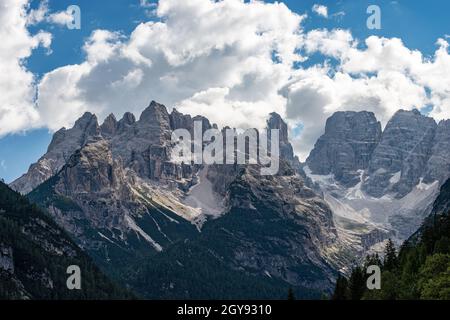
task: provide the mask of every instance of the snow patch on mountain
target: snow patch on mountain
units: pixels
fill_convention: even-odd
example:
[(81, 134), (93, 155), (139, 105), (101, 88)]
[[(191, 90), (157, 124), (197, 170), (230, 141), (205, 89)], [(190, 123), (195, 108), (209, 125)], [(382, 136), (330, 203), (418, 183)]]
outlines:
[[(351, 188), (347, 188), (338, 183), (332, 175), (319, 175), (313, 174), (307, 165), (304, 169), (307, 176), (322, 190), (324, 199), (331, 209), (340, 236), (353, 238), (358, 235), (361, 239), (361, 243), (363, 247), (364, 238), (370, 236), (370, 241), (366, 243), (370, 249), (377, 251), (381, 248), (380, 243), (384, 241), (386, 237), (392, 237), (398, 244), (409, 237), (420, 225), (429, 212), (432, 204), (439, 190), (439, 182), (435, 181), (428, 184), (423, 182), (423, 178), (406, 196), (399, 199), (393, 194), (387, 194), (380, 198), (376, 198), (366, 194), (361, 188), (364, 182), (365, 170), (358, 170), (360, 177), (360, 182)], [(397, 172), (391, 179), (396, 179), (401, 175)]]
[(389, 180), (390, 184), (395, 184), (399, 182), (401, 177), (401, 171), (399, 171), (395, 173)]
[(199, 227), (206, 221), (207, 217), (217, 218), (221, 216), (224, 212), (223, 199), (220, 199), (219, 195), (213, 191), (213, 184), (207, 179), (208, 166), (199, 171), (198, 176), (198, 183), (191, 188), (188, 193), (187, 197), (182, 201), (185, 205), (190, 207), (194, 209), (198, 214), (195, 220)]
[(152, 245), (156, 250), (160, 252), (163, 250), (161, 245), (159, 244), (155, 241), (146, 233), (142, 230), (130, 216), (126, 215), (125, 217), (125, 221), (126, 221), (130, 229), (134, 231), (139, 235), (142, 237)]

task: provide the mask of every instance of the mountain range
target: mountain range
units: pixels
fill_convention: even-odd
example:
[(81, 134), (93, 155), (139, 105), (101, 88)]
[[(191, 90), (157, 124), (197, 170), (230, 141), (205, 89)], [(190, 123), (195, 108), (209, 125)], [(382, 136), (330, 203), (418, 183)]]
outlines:
[(450, 166), (448, 154), (450, 150), (450, 121), (442, 121), (438, 124), (432, 119), (415, 110), (410, 111), (400, 110), (394, 114), (383, 130), (372, 112), (337, 112), (327, 120), (325, 132), (318, 140), (306, 161), (303, 168), (333, 212), (336, 225), (341, 237), (359, 245), (360, 252), (381, 251), (380, 242), (390, 237), (399, 245), (420, 227), (424, 219), (431, 211), (433, 202), (437, 196), (440, 187), (450, 176)]
[(378, 252), (389, 237), (400, 244), (416, 232), (431, 211), (440, 187), (450, 176), (450, 121), (443, 121), (438, 124), (418, 111), (398, 111), (383, 129), (372, 112), (337, 112), (327, 120), (324, 134), (320, 137), (305, 163), (301, 163), (294, 153), (288, 137), (288, 126), (277, 113), (268, 115), (267, 130), (280, 129), (280, 170), (275, 176), (260, 176), (259, 165), (199, 165), (173, 162), (171, 158), (171, 133), (178, 128), (193, 132), (193, 121), (202, 121), (204, 130), (218, 127), (204, 117), (185, 115), (174, 109), (170, 114), (163, 105), (153, 101), (138, 118), (127, 112), (119, 121), (112, 114), (100, 125), (95, 115), (86, 112), (70, 129), (63, 128), (55, 133), (46, 153), (25, 174), (9, 185), (42, 208), (100, 268), (110, 278), (145, 298), (166, 299), (255, 298), (285, 298), (290, 287), (298, 297), (311, 298), (330, 293), (339, 272), (346, 273), (352, 262), (363, 258), (366, 253)]

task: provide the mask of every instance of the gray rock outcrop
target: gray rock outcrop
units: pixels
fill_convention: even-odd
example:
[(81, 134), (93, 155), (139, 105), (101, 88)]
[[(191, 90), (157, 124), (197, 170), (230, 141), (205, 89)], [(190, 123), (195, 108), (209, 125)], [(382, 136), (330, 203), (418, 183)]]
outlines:
[(430, 156), (425, 169), (424, 180), (425, 183), (430, 183), (436, 180), (445, 181), (450, 177), (450, 120), (444, 120), (439, 122), (438, 127), (437, 127)]
[(403, 197), (411, 191), (414, 186), (418, 184), (428, 161), (434, 141), (435, 133), (437, 125), (433, 119), (425, 116), (416, 110), (411, 111), (399, 110), (391, 119), (387, 124), (380, 141), (373, 153), (369, 163), (368, 176), (363, 186), (363, 190), (369, 194), (376, 197), (380, 197), (387, 193), (393, 193), (399, 198)]
[(37, 163), (31, 165), (28, 172), (13, 182), (10, 186), (15, 190), (24, 194), (28, 193), (40, 184), (58, 172), (76, 150), (80, 148), (90, 139), (100, 134), (100, 128), (97, 121), (97, 117), (93, 114), (86, 112), (81, 118), (76, 121), (74, 126), (70, 129), (63, 128), (55, 133), (51, 142), (45, 155), (39, 159)]
[(371, 112), (361, 112), (337, 112), (330, 117), (326, 122), (325, 133), (317, 141), (306, 162), (313, 174), (326, 175), (333, 174), (338, 181), (347, 186), (352, 186), (359, 182), (359, 169), (366, 170), (372, 155), (381, 137), (381, 124), (376, 120), (375, 115)]

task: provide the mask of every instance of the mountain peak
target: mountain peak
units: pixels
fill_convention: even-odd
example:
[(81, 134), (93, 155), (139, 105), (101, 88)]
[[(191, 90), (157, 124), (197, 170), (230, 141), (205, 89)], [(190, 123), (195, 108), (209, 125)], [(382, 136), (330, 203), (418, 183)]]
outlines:
[(190, 131), (194, 130), (193, 129), (193, 120), (190, 115), (185, 115), (174, 108), (171, 113), (169, 117), (170, 117), (170, 125), (172, 130), (181, 129), (186, 129)]
[(107, 122), (117, 122), (115, 115), (112, 113), (110, 113), (107, 117), (106, 119), (105, 117), (104, 123)]
[(280, 141), (285, 143), (289, 143), (288, 138), (288, 126), (279, 114), (275, 112), (271, 113), (270, 113), (269, 119), (267, 121), (267, 130), (276, 129), (280, 130), (279, 135)]
[(111, 113), (104, 121), (100, 128), (102, 134), (107, 136), (111, 136), (115, 134), (117, 130), (118, 123), (115, 116)]
[(152, 101), (148, 107), (143, 111), (140, 117), (139, 121), (148, 122), (152, 122), (156, 120), (156, 121), (161, 122), (159, 121), (163, 118), (169, 119), (169, 115), (165, 106), (156, 102), (157, 101)]
[(125, 112), (121, 120), (119, 120), (119, 123), (128, 124), (134, 124), (132, 123), (136, 122), (136, 118), (134, 114), (130, 112)]
[(86, 112), (77, 120), (76, 121), (74, 127), (87, 127), (87, 125), (94, 123), (98, 124), (98, 120), (95, 114), (94, 114), (90, 112)]
[(419, 117), (428, 118), (427, 116), (423, 114), (417, 109), (407, 110), (403, 109), (399, 109), (393, 116), (392, 119), (395, 119), (396, 117), (403, 116), (414, 116)]
[(387, 193), (391, 193), (400, 198), (411, 192), (412, 188), (417, 185), (425, 173), (424, 171), (430, 156), (433, 152), (432, 148), (435, 143), (435, 135), (437, 127), (435, 120), (422, 114), (416, 109), (412, 110), (398, 110), (388, 122), (384, 130), (379, 143), (375, 149), (371, 158), (368, 170), (370, 177), (363, 185), (363, 190), (373, 197), (381, 197)]
[(370, 158), (378, 143), (381, 137), (381, 124), (377, 120), (373, 113), (364, 111), (360, 112), (351, 111), (345, 112), (336, 112), (330, 117), (326, 121), (325, 133), (319, 138), (306, 161), (308, 166), (312, 173), (325, 175), (330, 174), (334, 174), (337, 180), (348, 186), (354, 186), (359, 180), (359, 175), (358, 170), (367, 168), (369, 164)]

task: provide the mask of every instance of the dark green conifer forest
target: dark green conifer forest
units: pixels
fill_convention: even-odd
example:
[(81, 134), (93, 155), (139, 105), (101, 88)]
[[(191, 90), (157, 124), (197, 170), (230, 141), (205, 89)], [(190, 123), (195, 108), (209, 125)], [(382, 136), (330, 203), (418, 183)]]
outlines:
[[(62, 229), (57, 226), (40, 208), (32, 204), (24, 197), (13, 191), (0, 181), (0, 263), (4, 266), (0, 270), (0, 299), (46, 299), (127, 299), (133, 296), (116, 285), (103, 275), (88, 256), (81, 251)], [(81, 273), (81, 290), (68, 290), (66, 283), (68, 277), (67, 268), (72, 265), (80, 266)]]

